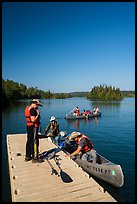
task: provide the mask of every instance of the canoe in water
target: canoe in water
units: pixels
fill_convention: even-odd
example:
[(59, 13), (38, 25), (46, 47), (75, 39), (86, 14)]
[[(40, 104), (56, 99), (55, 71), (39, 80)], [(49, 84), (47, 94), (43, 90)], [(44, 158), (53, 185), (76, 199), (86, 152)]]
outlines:
[(101, 116), (101, 112), (99, 112), (95, 114), (93, 113), (92, 113), (87, 116), (82, 115), (76, 116), (72, 114), (66, 114), (65, 119), (69, 120), (74, 119), (87, 119), (99, 116)]

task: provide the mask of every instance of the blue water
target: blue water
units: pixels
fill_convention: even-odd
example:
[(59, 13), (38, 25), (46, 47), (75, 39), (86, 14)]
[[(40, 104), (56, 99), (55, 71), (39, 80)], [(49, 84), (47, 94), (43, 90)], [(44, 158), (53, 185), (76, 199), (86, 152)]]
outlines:
[[(125, 202), (135, 202), (135, 98), (126, 98), (119, 102), (96, 102), (88, 100), (85, 98), (72, 98), (68, 99), (62, 99), (42, 100), (43, 106), (39, 108), (41, 115), (41, 128), (43, 133), (52, 115), (56, 116), (58, 122), (59, 122), (61, 131), (65, 130), (68, 134), (76, 130), (81, 132), (90, 137), (95, 146), (96, 150), (103, 156), (113, 162), (121, 165), (124, 175), (124, 184), (121, 188), (117, 188), (109, 186), (109, 189), (112, 190), (118, 199), (118, 201)], [(14, 104), (8, 108), (3, 110), (2, 115), (2, 181), (2, 202), (8, 202), (11, 200), (10, 195), (10, 189), (8, 172), (8, 168), (6, 148), (6, 135), (9, 134), (26, 133), (26, 130), (24, 112), (25, 106), (29, 104), (29, 100), (21, 100)], [(84, 109), (88, 109), (92, 110), (95, 105), (98, 105), (102, 113), (102, 116), (94, 119), (86, 120), (85, 119), (68, 121), (64, 119), (65, 115), (71, 111), (77, 105), (81, 111)]]

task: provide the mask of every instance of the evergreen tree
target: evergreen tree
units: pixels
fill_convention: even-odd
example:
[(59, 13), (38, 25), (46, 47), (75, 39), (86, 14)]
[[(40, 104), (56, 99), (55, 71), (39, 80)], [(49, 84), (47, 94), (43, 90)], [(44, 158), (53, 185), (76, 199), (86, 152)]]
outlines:
[(96, 100), (121, 100), (123, 99), (121, 92), (119, 88), (111, 87), (113, 86), (108, 86), (105, 84), (102, 85), (93, 87), (91, 91), (87, 94), (87, 98), (89, 99)]

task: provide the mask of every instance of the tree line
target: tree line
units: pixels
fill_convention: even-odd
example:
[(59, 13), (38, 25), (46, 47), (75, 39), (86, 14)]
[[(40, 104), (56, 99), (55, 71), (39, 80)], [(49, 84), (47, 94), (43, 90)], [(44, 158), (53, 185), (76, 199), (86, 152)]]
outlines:
[(67, 98), (71, 97), (70, 94), (66, 93), (51, 93), (50, 90), (46, 91), (41, 90), (36, 87), (28, 87), (25, 85), (21, 83), (14, 82), (13, 80), (6, 80), (2, 79), (2, 95), (3, 103), (8, 103), (8, 102), (13, 100), (28, 99), (36, 98), (41, 99), (48, 99), (57, 98), (55, 99), (63, 98)]
[(13, 80), (6, 80), (2, 79), (2, 100), (3, 104), (8, 104), (10, 101), (24, 99), (30, 99), (34, 98), (43, 99), (54, 99), (52, 98), (59, 99), (75, 97), (86, 97), (87, 99), (96, 100), (112, 101), (113, 100), (121, 100), (125, 97), (134, 97), (135, 95), (135, 91), (120, 91), (120, 89), (112, 86), (110, 84), (109, 86), (105, 84), (98, 86), (94, 86), (90, 92), (82, 92), (62, 93), (53, 93), (49, 91), (51, 90), (45, 91), (41, 90), (36, 87), (28, 87), (25, 85), (21, 83), (14, 82)]
[(89, 99), (96, 100), (112, 101), (113, 100), (122, 100), (123, 98), (123, 96), (119, 88), (113, 87), (115, 86), (108, 86), (105, 84), (102, 85), (93, 87), (93, 89), (87, 94), (87, 98)]

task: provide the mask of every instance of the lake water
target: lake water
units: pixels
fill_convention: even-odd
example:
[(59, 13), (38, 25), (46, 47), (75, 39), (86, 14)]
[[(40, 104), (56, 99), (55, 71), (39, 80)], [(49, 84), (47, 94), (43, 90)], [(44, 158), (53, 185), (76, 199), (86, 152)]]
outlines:
[[(41, 115), (41, 128), (43, 134), (45, 128), (48, 124), (51, 116), (54, 115), (60, 125), (60, 131), (64, 130), (68, 133), (71, 133), (73, 131), (79, 131), (90, 137), (95, 146), (96, 150), (103, 156), (115, 163), (121, 165), (124, 175), (124, 184), (121, 188), (116, 188), (106, 184), (107, 188), (111, 190), (118, 199), (118, 201), (125, 202), (135, 202), (135, 98), (125, 98), (120, 102), (106, 102), (100, 101), (96, 102), (88, 100), (85, 98), (71, 98), (69, 99), (51, 99), (42, 100), (43, 106), (39, 108)], [(25, 107), (29, 104), (29, 100), (21, 100), (7, 108), (2, 111), (2, 201), (7, 202), (11, 201), (8, 168), (6, 144), (6, 135), (11, 134), (26, 133), (26, 125), (25, 121), (24, 112)], [(87, 120), (83, 119), (79, 120), (68, 121), (64, 119), (65, 115), (71, 111), (77, 105), (81, 111), (84, 109), (88, 109), (92, 110), (96, 104), (102, 112), (102, 116), (94, 119)]]

